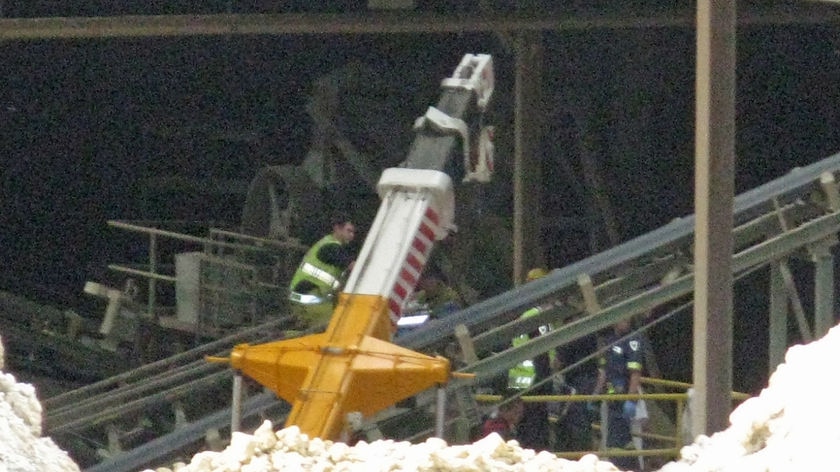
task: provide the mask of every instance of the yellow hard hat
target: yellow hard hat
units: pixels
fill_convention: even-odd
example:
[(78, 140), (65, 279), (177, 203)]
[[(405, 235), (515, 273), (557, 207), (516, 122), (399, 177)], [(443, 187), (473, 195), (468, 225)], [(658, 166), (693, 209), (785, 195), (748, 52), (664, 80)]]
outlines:
[(526, 281), (532, 281), (543, 277), (548, 274), (547, 270), (543, 268), (534, 268), (529, 270), (526, 277)]

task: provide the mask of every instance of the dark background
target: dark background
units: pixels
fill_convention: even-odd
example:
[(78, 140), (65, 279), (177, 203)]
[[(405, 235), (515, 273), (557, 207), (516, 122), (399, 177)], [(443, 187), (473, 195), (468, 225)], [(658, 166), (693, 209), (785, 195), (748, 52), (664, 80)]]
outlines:
[[(390, 104), (379, 111), (404, 125), (407, 137), (412, 121), (438, 99), (440, 79), (449, 74), (465, 52), (493, 53), (498, 80), (493, 111), (500, 130), (499, 177), (493, 189), (494, 210), (511, 215), (510, 156), (503, 154), (513, 121), (511, 110), (513, 57), (498, 35), (485, 34), (393, 35), (341, 35), (186, 37), (159, 39), (52, 40), (0, 42), (0, 203), (0, 261), (0, 289), (60, 307), (85, 307), (84, 281), (102, 279), (106, 265), (126, 257), (131, 250), (105, 223), (108, 219), (188, 218), (238, 224), (243, 201), (188, 192), (161, 198), (142, 186), (145, 178), (167, 176), (195, 179), (250, 179), (262, 165), (301, 162), (310, 140), (310, 123), (304, 107), (314, 79), (353, 60), (366, 63), (382, 73), (381, 103)], [(544, 109), (531, 111), (545, 117), (545, 138), (542, 145), (548, 205), (559, 218), (587, 218), (569, 188), (578, 175), (564, 175), (553, 162), (560, 154), (574, 161), (580, 153), (578, 107), (593, 109), (597, 153), (625, 241), (693, 211), (694, 32), (685, 28), (644, 29), (558, 32), (545, 34)], [(753, 25), (738, 29), (736, 184), (739, 193), (840, 151), (838, 27), (817, 25)], [(753, 392), (766, 382), (766, 286), (760, 278), (736, 292), (736, 355), (747, 367), (736, 367), (736, 388)], [(6, 17), (139, 12), (124, 4), (124, 11), (89, 2), (69, 12), (62, 2), (5, 2), (3, 12)], [(561, 266), (590, 255), (580, 233), (572, 229), (547, 234), (550, 265)], [(198, 12), (190, 2), (170, 2), (164, 13)], [(686, 326), (684, 322), (662, 327), (665, 346)], [(315, 10), (360, 11), (365, 6), (349, 3)], [(357, 110), (355, 129), (362, 129), (367, 110)], [(206, 12), (226, 10), (222, 5), (203, 4)], [(358, 146), (375, 145), (361, 132)], [(249, 12), (269, 9), (253, 3)]]

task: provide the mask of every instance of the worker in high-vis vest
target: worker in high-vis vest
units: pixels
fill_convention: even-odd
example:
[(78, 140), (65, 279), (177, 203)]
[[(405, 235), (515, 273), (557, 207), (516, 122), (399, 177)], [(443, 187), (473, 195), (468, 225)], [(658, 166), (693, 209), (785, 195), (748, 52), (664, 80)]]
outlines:
[[(508, 389), (522, 390), (530, 388), (537, 376), (537, 366), (535, 366), (535, 361), (542, 367), (542, 359), (528, 360), (521, 362), (509, 370), (508, 375)], [(544, 334), (550, 330), (550, 326), (546, 325), (538, 327), (538, 332), (522, 334), (514, 338), (511, 343), (513, 347), (517, 347), (529, 341), (531, 337)], [(545, 269), (540, 268), (536, 268), (531, 270), (527, 273), (526, 282), (530, 282), (538, 279), (544, 276), (548, 273)], [(520, 319), (526, 319), (537, 315), (543, 311), (543, 307), (537, 306), (526, 310), (520, 317)], [(542, 378), (547, 377), (550, 369), (550, 361), (540, 373), (546, 373)]]
[(332, 231), (317, 242), (307, 251), (291, 280), (289, 300), (294, 314), (303, 328), (324, 327), (328, 324), (336, 304), (336, 296), (343, 282), (343, 276), (352, 269), (355, 257), (349, 246), (355, 236), (355, 226), (345, 215), (338, 215), (331, 220)]
[[(554, 354), (554, 350), (536, 356), (533, 360), (526, 360), (510, 369), (508, 373), (508, 390), (529, 390), (528, 395), (547, 395), (552, 393), (552, 383), (546, 382), (537, 388), (534, 385), (551, 376), (551, 358)], [(524, 447), (536, 450), (544, 450), (549, 448), (548, 412), (546, 404), (542, 402), (531, 402), (527, 404), (520, 427), (522, 430), (518, 438), (520, 444)], [(518, 336), (511, 341), (514, 348), (527, 342), (532, 338), (547, 333), (552, 327), (547, 324), (529, 333)], [(533, 317), (555, 306), (554, 302), (528, 309), (521, 315), (521, 319)], [(539, 268), (529, 270), (525, 282), (530, 282), (543, 277), (548, 274), (547, 270)]]
[[(508, 375), (508, 389), (521, 390), (530, 388), (535, 382), (537, 375), (537, 368), (534, 361), (529, 359), (521, 362), (509, 370)], [(511, 343), (514, 348), (523, 345), (531, 339), (531, 334), (523, 334), (514, 338)], [(520, 319), (526, 319), (538, 315), (541, 311), (540, 307), (535, 307), (526, 311), (521, 315)], [(539, 335), (545, 334), (552, 328), (547, 325), (539, 326)], [(549, 362), (554, 355), (553, 350), (548, 352)], [(550, 362), (546, 365), (550, 366)], [(547, 375), (542, 377), (544, 379)]]

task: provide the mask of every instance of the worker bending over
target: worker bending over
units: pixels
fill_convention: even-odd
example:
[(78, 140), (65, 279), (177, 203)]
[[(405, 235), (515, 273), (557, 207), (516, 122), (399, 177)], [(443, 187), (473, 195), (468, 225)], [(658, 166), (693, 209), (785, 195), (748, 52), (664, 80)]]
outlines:
[(355, 257), (349, 245), (355, 237), (355, 226), (346, 215), (337, 215), (331, 219), (332, 231), (317, 242), (307, 251), (291, 280), (289, 297), (294, 315), (303, 328), (324, 327), (328, 324), (335, 307), (337, 294), (347, 273), (352, 269)]

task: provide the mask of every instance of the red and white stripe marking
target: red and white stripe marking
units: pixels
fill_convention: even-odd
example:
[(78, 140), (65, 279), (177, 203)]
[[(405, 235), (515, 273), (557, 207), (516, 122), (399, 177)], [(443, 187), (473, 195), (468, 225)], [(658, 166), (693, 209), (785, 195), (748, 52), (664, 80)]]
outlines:
[(389, 308), (389, 315), (392, 326), (392, 330), (396, 330), (397, 324), (402, 314), (402, 310), (406, 302), (413, 292), (421, 275), (435, 242), (437, 234), (440, 228), (438, 214), (433, 208), (428, 207), (413, 239), (405, 260), (402, 265), (398, 276), (388, 300)]

